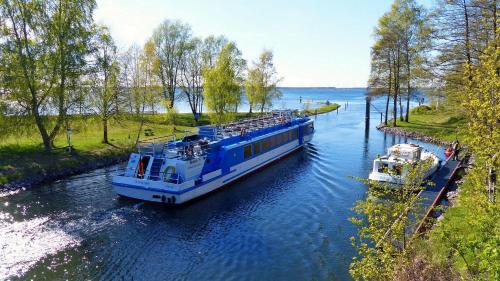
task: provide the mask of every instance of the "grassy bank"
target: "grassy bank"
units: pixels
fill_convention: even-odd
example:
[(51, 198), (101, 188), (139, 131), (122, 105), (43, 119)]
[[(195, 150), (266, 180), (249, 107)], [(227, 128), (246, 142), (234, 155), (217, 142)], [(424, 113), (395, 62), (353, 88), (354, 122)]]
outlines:
[[(142, 119), (134, 115), (126, 115), (110, 122), (108, 132), (109, 144), (102, 143), (102, 122), (95, 116), (69, 116), (69, 125), (72, 131), (71, 136), (71, 143), (74, 149), (71, 154), (66, 151), (67, 142), (65, 130), (61, 130), (54, 142), (56, 149), (50, 152), (44, 150), (41, 143), (41, 139), (37, 130), (31, 123), (31, 118), (20, 118), (8, 120), (3, 120), (2, 138), (0, 140), (0, 184), (14, 183), (28, 184), (32, 182), (41, 182), (45, 178), (50, 179), (62, 174), (72, 174), (125, 160), (130, 152), (135, 149), (135, 144)], [(210, 124), (210, 115), (204, 114), (196, 123), (191, 113), (178, 113), (174, 117), (164, 114), (146, 115), (139, 140), (175, 135), (180, 138), (185, 132), (192, 133), (196, 131), (195, 127)], [(248, 117), (248, 113), (239, 113), (234, 117), (238, 119)]]
[[(462, 140), (463, 138), (460, 128), (465, 125), (465, 119), (457, 112), (450, 110), (433, 110), (425, 106), (420, 106), (412, 110), (409, 117), (409, 122), (403, 122), (398, 119), (397, 122), (397, 127), (403, 130), (417, 132), (430, 137), (446, 141), (452, 141), (456, 139)], [(388, 123), (392, 125), (392, 121)]]
[[(41, 144), (41, 140), (35, 127), (23, 126), (17, 131), (14, 127), (9, 134), (4, 134), (0, 142), (0, 184), (32, 178), (44, 177), (64, 170), (73, 171), (83, 165), (115, 159), (115, 162), (124, 159), (133, 148), (139, 131), (141, 119), (134, 116), (127, 116), (110, 122), (109, 129), (109, 144), (102, 143), (102, 124), (95, 116), (72, 116), (68, 122), (72, 130), (71, 143), (74, 148), (73, 154), (68, 153), (65, 148), (67, 144), (65, 130), (61, 130), (54, 142), (56, 149), (50, 152), (45, 151)], [(184, 135), (184, 130), (191, 131), (195, 130), (190, 126), (195, 123), (190, 114), (179, 114), (176, 118), (176, 126), (170, 125), (167, 121), (167, 116), (163, 114), (146, 116), (140, 139), (144, 139), (175, 134), (179, 136)], [(207, 117), (203, 118), (201, 123), (208, 123)]]
[(306, 109), (301, 112), (307, 115), (315, 115), (330, 112), (336, 110), (340, 107), (340, 105), (335, 103), (330, 103), (332, 104), (325, 104), (317, 108), (313, 109)]

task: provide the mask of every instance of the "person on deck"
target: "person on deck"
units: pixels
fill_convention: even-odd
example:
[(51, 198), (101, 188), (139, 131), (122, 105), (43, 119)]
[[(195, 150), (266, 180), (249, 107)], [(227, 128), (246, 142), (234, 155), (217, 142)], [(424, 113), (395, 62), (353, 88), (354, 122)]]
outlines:
[(453, 156), (453, 160), (459, 160), (459, 154), (461, 147), (459, 142), (458, 139), (454, 141), (452, 146), (453, 148), (453, 152), (454, 152)]
[(445, 151), (445, 156), (446, 160), (448, 160), (452, 154), (453, 151), (451, 146), (447, 146), (446, 150)]

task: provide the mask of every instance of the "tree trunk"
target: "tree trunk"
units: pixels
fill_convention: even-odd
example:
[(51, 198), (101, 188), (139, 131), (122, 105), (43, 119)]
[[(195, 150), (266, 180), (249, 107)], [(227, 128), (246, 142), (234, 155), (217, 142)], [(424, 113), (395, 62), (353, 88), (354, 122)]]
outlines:
[(403, 112), (403, 108), (402, 101), (401, 92), (399, 95), (399, 99), (400, 115), (400, 121), (404, 121)]
[(406, 54), (407, 74), (407, 95), (406, 112), (404, 120), (406, 122), (410, 121), (409, 120), (409, 115), (410, 107), (409, 109), (410, 104), (411, 92), (411, 71), (410, 62), (409, 47), (407, 42), (406, 47)]
[(103, 118), (102, 122), (103, 124), (103, 143), (109, 144), (107, 143), (109, 143), (108, 138), (108, 122), (107, 118)]
[(393, 127), (396, 127), (397, 125), (397, 91), (394, 92), (393, 101)]
[(389, 105), (392, 87), (392, 70), (390, 54), (389, 52), (388, 57), (389, 72), (388, 87), (388, 91), (386, 105), (385, 110), (385, 114), (384, 123), (387, 127), (388, 119), (388, 115)]
[(50, 151), (52, 148), (52, 144), (49, 136), (44, 126), (42, 118), (39, 114), (37, 109), (33, 108), (35, 109), (32, 109), (33, 117), (34, 115), (36, 125), (39, 131), (42, 138), (43, 143), (45, 150)]
[(389, 108), (390, 96), (390, 91), (387, 95), (386, 105), (385, 108), (384, 125), (388, 126), (387, 125), (388, 121), (388, 112)]

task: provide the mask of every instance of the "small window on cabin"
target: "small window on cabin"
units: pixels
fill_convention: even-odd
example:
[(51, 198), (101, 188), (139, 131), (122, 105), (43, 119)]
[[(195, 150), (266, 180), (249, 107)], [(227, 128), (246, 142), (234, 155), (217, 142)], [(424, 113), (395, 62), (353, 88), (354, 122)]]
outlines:
[(270, 146), (271, 148), (275, 146), (276, 144), (276, 137), (274, 136), (273, 135), (270, 139)]
[(378, 172), (381, 173), (386, 173), (388, 169), (388, 164), (386, 163), (380, 162), (378, 168)]
[(251, 157), (252, 155), (252, 145), (247, 145), (245, 146), (244, 147), (244, 158), (246, 159)]
[(262, 141), (262, 151), (267, 151), (269, 148), (270, 140), (268, 139), (266, 139)]
[(255, 155), (260, 153), (261, 151), (261, 142), (257, 142), (253, 144), (254, 148), (254, 153)]

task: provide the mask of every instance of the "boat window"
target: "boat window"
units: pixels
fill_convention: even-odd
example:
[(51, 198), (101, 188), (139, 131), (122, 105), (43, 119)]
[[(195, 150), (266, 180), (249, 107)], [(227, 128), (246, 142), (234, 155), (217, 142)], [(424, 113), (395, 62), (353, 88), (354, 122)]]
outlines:
[(267, 151), (269, 148), (269, 139), (266, 139), (262, 141), (262, 151)]
[(261, 142), (258, 142), (254, 143), (254, 154), (259, 154), (261, 151)]
[(387, 163), (379, 162), (378, 167), (378, 172), (381, 173), (386, 173), (388, 168), (388, 164)]
[(270, 147), (274, 147), (276, 144), (276, 136), (273, 136), (269, 139), (271, 140)]
[(245, 146), (244, 147), (244, 158), (246, 159), (251, 157), (252, 155), (252, 145), (247, 145)]

